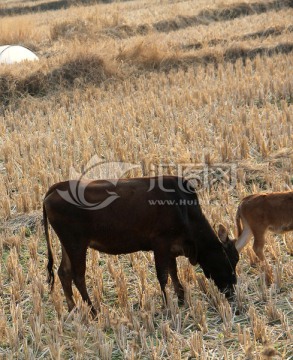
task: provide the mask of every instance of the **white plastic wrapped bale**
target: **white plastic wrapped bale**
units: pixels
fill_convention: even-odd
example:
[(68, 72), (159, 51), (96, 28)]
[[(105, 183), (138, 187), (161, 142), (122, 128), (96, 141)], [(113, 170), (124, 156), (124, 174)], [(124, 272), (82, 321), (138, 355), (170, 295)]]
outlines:
[(25, 61), (34, 61), (39, 60), (38, 56), (35, 54), (30, 50), (22, 46), (18, 45), (3, 45), (5, 46), (0, 46), (0, 64), (11, 64), (20, 62)]

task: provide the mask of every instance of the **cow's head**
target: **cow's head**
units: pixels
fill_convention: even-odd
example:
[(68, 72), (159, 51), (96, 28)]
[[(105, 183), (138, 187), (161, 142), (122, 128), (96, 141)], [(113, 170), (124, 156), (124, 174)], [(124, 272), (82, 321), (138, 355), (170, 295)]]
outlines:
[(237, 282), (236, 273), (236, 266), (239, 260), (239, 254), (235, 247), (235, 240), (230, 240), (226, 228), (220, 223), (218, 231), (218, 237), (220, 241), (222, 247), (219, 252), (213, 252), (209, 254), (208, 265), (204, 271), (207, 277), (212, 278), (219, 289), (222, 292), (228, 297), (231, 297), (234, 292), (234, 286)]
[[(235, 246), (236, 240), (237, 239), (230, 239), (228, 235), (228, 231), (226, 229), (224, 225), (220, 224), (219, 227), (218, 232), (218, 236), (223, 246), (224, 253), (226, 254), (230, 266), (233, 270), (233, 271), (231, 279), (231, 285), (227, 287), (227, 291), (226, 292), (224, 288), (224, 291), (227, 297), (229, 297), (233, 294), (234, 290), (234, 286), (232, 285), (235, 285), (237, 281), (236, 274), (236, 266), (239, 260), (239, 254)], [(228, 272), (230, 273), (229, 269)]]

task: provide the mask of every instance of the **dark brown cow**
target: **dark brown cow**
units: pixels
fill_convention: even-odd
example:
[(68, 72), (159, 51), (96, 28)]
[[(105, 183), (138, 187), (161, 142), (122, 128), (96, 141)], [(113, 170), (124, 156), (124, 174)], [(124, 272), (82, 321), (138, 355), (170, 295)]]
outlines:
[(236, 280), (235, 269), (239, 257), (234, 245), (228, 238), (226, 229), (222, 226), (219, 235), (221, 242), (203, 214), (194, 190), (189, 182), (179, 177), (171, 176), (164, 177), (121, 179), (116, 183), (112, 180), (100, 180), (88, 182), (68, 181), (55, 184), (50, 188), (45, 197), (43, 205), (44, 221), (48, 250), (48, 261), (49, 283), (54, 286), (53, 260), (48, 231), (48, 220), (60, 239), (62, 250), (62, 259), (58, 272), (70, 311), (75, 307), (72, 290), (72, 280), (81, 294), (83, 300), (91, 306), (91, 312), (95, 316), (96, 312), (88, 295), (85, 282), (86, 260), (86, 252), (89, 247), (109, 254), (124, 254), (140, 251), (153, 251), (157, 276), (163, 293), (166, 299), (165, 287), (170, 273), (174, 287), (180, 301), (184, 301), (184, 291), (177, 275), (176, 257), (182, 255), (186, 256), (194, 266), (197, 262), (201, 266), (206, 276), (213, 279), (221, 291), (232, 290)]

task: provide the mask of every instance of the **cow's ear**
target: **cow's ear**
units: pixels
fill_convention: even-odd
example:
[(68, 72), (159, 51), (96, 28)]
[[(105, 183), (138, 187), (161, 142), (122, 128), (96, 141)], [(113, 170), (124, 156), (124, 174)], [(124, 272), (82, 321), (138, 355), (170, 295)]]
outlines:
[(224, 225), (223, 224), (219, 224), (218, 232), (218, 236), (220, 240), (223, 244), (225, 244), (229, 241), (228, 232)]

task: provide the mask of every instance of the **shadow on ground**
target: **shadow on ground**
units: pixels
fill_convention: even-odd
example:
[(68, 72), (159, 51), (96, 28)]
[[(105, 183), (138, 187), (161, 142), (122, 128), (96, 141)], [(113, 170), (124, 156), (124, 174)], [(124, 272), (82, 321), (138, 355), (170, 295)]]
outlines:
[[(18, 15), (32, 13), (50, 11), (64, 9), (74, 6), (78, 6), (82, 5), (84, 6), (102, 3), (111, 3), (116, 1), (114, 0), (61, 0), (57, 1), (46, 2), (31, 6), (21, 6), (0, 8), (0, 17), (7, 16)], [(131, 0), (119, 0), (125, 2)]]
[[(63, 64), (49, 72), (45, 74), (42, 70), (38, 70), (28, 76), (21, 79), (14, 77), (12, 73), (3, 74), (0, 78), (0, 103), (4, 108), (11, 103), (12, 100), (16, 100), (26, 95), (37, 97), (41, 97), (64, 89), (81, 88), (90, 84), (97, 86), (110, 82), (123, 80), (128, 74), (123, 74), (119, 72), (119, 67), (117, 63), (112, 66), (97, 56), (80, 57)], [(165, 58), (145, 59), (134, 58), (134, 59), (126, 57), (122, 59), (125, 65), (128, 64), (130, 73), (134, 76), (139, 76), (148, 72), (167, 72), (181, 69), (185, 71), (192, 66), (205, 66), (212, 63), (216, 68), (221, 63), (234, 63), (239, 59), (243, 60), (243, 65), (246, 66), (246, 60), (253, 60), (256, 56), (269, 57), (278, 54), (289, 54), (293, 52), (293, 43), (281, 43), (272, 47), (258, 47), (254, 48), (236, 47), (230, 47), (221, 55), (215, 54), (212, 50), (202, 55), (179, 55), (175, 54)]]

